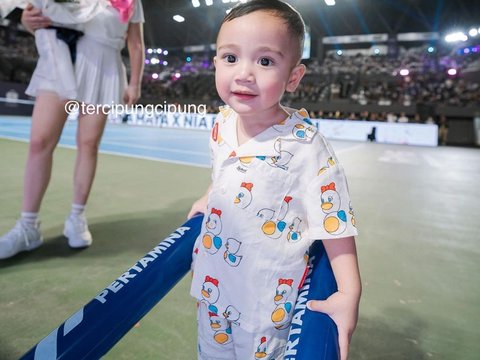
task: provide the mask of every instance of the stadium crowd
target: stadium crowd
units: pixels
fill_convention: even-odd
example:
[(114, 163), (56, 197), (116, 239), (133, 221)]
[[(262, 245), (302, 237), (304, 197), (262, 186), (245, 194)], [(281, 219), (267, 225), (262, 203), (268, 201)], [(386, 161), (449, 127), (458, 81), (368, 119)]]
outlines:
[[(402, 51), (397, 57), (356, 55), (352, 57), (347, 56), (329, 55), (321, 62), (315, 59), (308, 60), (307, 65), (309, 70), (296, 92), (292, 94), (286, 94), (284, 100), (288, 103), (309, 103), (341, 101), (362, 105), (375, 104), (386, 108), (384, 112), (372, 113), (365, 111), (356, 113), (337, 111), (325, 113), (316, 110), (316, 115), (337, 118), (360, 119), (382, 121), (419, 122), (431, 122), (428, 116), (421, 119), (413, 113), (407, 121), (405, 114), (389, 114), (389, 106), (396, 104), (406, 106), (417, 104), (441, 104), (456, 107), (474, 106), (480, 103), (480, 83), (463, 78), (463, 72), (471, 66), (480, 63), (480, 54), (474, 53), (468, 56), (456, 54), (430, 54), (425, 46)], [(168, 65), (158, 64), (146, 68), (144, 96), (146, 100), (153, 101), (159, 98), (174, 99), (196, 99), (213, 106), (218, 106), (219, 100), (215, 90), (214, 71), (212, 63), (205, 56), (188, 62), (183, 58), (170, 56)], [(448, 69), (455, 69), (455, 74), (448, 73)], [(401, 72), (408, 68), (408, 74)]]
[[(440, 104), (457, 107), (475, 106), (480, 103), (480, 85), (478, 81), (473, 81), (464, 76), (472, 68), (480, 68), (480, 51), (467, 54), (437, 49), (432, 52), (427, 51), (428, 44), (408, 49), (400, 48), (397, 56), (373, 55), (358, 54), (353, 56), (339, 55), (331, 50), (322, 62), (316, 59), (306, 60), (308, 71), (300, 86), (294, 94), (285, 94), (284, 103), (312, 103), (341, 101), (361, 105), (380, 105), (385, 111), (372, 112), (366, 111), (344, 112), (340, 105), (337, 111), (323, 112), (315, 108), (311, 115), (320, 118), (382, 121), (393, 122), (440, 122), (431, 116), (422, 116), (418, 114), (392, 113), (388, 106), (395, 105), (407, 106), (418, 104)], [(221, 103), (215, 90), (214, 67), (211, 58), (212, 54), (194, 55), (189, 56), (172, 51), (167, 55), (150, 50), (147, 54), (141, 101), (145, 103), (190, 101), (205, 104), (213, 112)], [(36, 52), (33, 37), (23, 32), (0, 26), (0, 81), (28, 83), (38, 56)]]

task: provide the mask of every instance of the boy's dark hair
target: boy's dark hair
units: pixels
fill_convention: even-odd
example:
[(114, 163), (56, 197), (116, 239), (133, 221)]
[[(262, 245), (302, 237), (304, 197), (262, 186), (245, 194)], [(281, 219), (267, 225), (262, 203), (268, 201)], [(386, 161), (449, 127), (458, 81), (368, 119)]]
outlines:
[(305, 24), (299, 12), (290, 5), (280, 0), (251, 0), (244, 3), (240, 3), (234, 7), (232, 9), (225, 17), (222, 22), (222, 25), (227, 22), (232, 20), (257, 11), (265, 11), (270, 12), (274, 15), (284, 20), (288, 28), (288, 30), (293, 37), (298, 40), (298, 46), (297, 51), (298, 61), (301, 58), (303, 51), (305, 35)]

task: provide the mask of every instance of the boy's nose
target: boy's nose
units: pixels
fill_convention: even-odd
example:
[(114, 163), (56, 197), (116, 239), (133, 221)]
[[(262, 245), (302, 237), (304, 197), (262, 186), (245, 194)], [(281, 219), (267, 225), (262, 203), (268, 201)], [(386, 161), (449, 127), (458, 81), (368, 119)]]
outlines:
[(239, 68), (239, 70), (235, 78), (236, 81), (241, 82), (247, 82), (251, 83), (255, 82), (255, 77), (253, 71), (252, 65), (251, 64), (243, 63)]

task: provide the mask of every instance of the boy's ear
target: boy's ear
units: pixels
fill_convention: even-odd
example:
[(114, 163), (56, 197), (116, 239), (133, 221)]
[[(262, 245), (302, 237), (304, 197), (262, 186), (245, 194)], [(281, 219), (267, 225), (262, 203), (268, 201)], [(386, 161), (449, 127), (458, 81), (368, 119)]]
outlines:
[(214, 56), (213, 58), (213, 62), (215, 68), (216, 67), (217, 57), (218, 56)]
[(286, 87), (286, 91), (289, 92), (294, 92), (298, 86), (306, 71), (306, 66), (303, 64), (297, 64), (292, 70)]

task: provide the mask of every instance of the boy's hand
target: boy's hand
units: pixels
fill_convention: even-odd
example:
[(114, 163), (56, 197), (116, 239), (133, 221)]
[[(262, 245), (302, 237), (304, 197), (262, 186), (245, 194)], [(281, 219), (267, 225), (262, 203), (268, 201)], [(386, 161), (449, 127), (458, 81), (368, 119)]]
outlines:
[(206, 214), (207, 210), (207, 205), (208, 197), (209, 196), (205, 195), (202, 197), (194, 202), (187, 216), (187, 220), (188, 219), (192, 218), (195, 214), (200, 213)]
[(199, 213), (207, 214), (208, 196), (212, 186), (211, 184), (204, 195), (196, 201), (193, 204), (187, 216), (187, 220), (191, 218), (195, 215)]
[(337, 326), (339, 338), (340, 356), (341, 360), (346, 360), (348, 357), (348, 353), (351, 337), (356, 326), (358, 318), (358, 313), (359, 297), (337, 291), (325, 300), (324, 301), (316, 300), (312, 300), (307, 303), (307, 307), (311, 310), (324, 313), (330, 316)]

